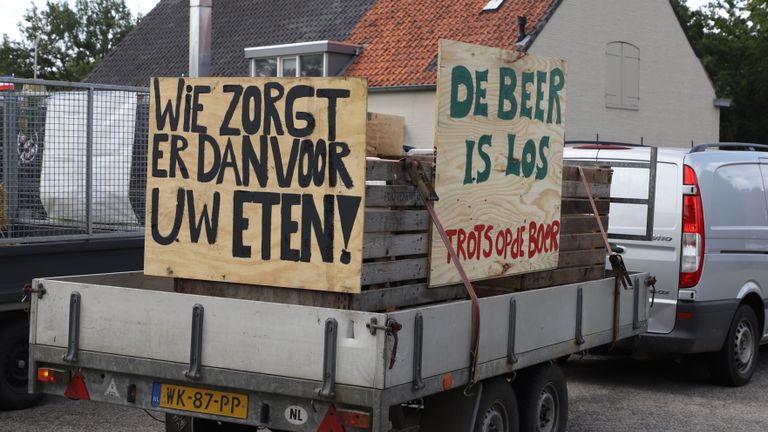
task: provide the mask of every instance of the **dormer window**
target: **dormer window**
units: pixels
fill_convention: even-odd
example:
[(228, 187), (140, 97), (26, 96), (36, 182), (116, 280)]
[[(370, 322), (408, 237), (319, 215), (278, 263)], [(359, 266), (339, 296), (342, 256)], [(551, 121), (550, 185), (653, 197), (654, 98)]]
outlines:
[(255, 77), (320, 77), (335, 76), (342, 72), (357, 53), (360, 48), (356, 45), (330, 41), (317, 41), (249, 48), (245, 48), (245, 56), (249, 61), (249, 75)]

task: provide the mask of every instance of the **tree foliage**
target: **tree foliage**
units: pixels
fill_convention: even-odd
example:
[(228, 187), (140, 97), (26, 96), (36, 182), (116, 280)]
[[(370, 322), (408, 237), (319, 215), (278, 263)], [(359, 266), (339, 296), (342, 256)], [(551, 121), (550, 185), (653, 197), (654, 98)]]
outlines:
[(768, 62), (768, 0), (715, 0), (699, 10), (690, 10), (683, 0), (670, 0), (697, 54), (701, 59), (715, 86), (718, 97), (731, 99), (731, 107), (721, 109), (721, 141), (759, 142), (768, 143)]
[(134, 18), (123, 0), (76, 0), (74, 10), (66, 0), (49, 0), (44, 8), (39, 9), (34, 5), (24, 14), (24, 21), (19, 24), (23, 40), (10, 40), (5, 34), (0, 45), (0, 75), (12, 75), (30, 78), (34, 75), (33, 68), (35, 39), (38, 44), (38, 59), (37, 74), (38, 78), (76, 81), (82, 80), (93, 68), (133, 27), (140, 17)]

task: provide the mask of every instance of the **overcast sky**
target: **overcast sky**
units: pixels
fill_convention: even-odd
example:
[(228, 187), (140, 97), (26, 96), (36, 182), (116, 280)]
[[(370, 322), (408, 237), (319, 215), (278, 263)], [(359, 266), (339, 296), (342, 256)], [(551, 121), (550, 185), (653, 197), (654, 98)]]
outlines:
[[(2, 0), (2, 6), (0, 6), (0, 34), (8, 34), (11, 39), (19, 39), (20, 37), (17, 24), (23, 20), (23, 15), (27, 9), (29, 9), (34, 2), (39, 8), (45, 7), (46, 0)], [(159, 0), (125, 0), (126, 5), (130, 8), (134, 16), (140, 13), (145, 15), (157, 4)], [(73, 6), (76, 0), (66, 0)]]
[[(22, 21), (24, 12), (34, 3), (43, 8), (47, 0), (2, 0), (3, 5), (0, 8), (0, 34), (8, 34), (11, 39), (17, 39), (20, 37), (17, 24)], [(145, 15), (157, 4), (159, 0), (124, 0), (134, 15), (140, 13)], [(690, 7), (695, 9), (709, 2), (711, 0), (688, 0), (687, 2)], [(73, 4), (75, 0), (67, 0), (69, 3)]]

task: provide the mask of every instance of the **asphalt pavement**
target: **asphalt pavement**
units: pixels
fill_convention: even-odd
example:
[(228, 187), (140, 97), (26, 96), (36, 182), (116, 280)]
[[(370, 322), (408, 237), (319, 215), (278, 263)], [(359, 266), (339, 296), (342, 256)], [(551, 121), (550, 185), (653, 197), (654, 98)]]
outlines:
[[(570, 401), (569, 432), (687, 432), (696, 431), (719, 432), (768, 432), (768, 348), (763, 346), (755, 375), (748, 386), (736, 388), (723, 387), (712, 384), (706, 366), (700, 361), (675, 362), (670, 360), (636, 360), (621, 357), (575, 356), (565, 365)], [(0, 432), (162, 432), (165, 427), (141, 410), (90, 402), (73, 401), (56, 397), (47, 397), (39, 407), (21, 411), (0, 412)]]

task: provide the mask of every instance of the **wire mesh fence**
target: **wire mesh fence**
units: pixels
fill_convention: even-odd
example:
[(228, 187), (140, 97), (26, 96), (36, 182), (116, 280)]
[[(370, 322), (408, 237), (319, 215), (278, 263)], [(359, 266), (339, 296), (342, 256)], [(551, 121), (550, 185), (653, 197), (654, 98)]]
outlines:
[(13, 84), (13, 89), (0, 91), (0, 244), (109, 236), (141, 236), (144, 221), (149, 100), (148, 89), (74, 83), (2, 78), (3, 82)]

